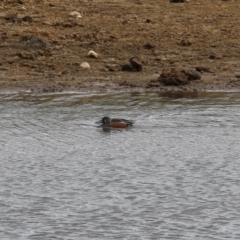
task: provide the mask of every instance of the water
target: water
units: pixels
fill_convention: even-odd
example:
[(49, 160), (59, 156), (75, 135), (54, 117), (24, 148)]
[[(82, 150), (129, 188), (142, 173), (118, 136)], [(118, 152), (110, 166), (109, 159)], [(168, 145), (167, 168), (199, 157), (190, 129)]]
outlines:
[[(115, 94), (54, 94), (39, 95), (23, 94), (0, 94), (0, 101), (0, 234), (0, 239), (103, 239), (188, 239), (240, 239), (240, 122), (240, 93), (232, 93), (184, 94), (180, 93), (170, 94), (151, 93), (145, 94), (129, 93)], [(136, 120), (134, 127), (128, 129), (112, 130), (99, 128), (93, 123), (106, 115)]]

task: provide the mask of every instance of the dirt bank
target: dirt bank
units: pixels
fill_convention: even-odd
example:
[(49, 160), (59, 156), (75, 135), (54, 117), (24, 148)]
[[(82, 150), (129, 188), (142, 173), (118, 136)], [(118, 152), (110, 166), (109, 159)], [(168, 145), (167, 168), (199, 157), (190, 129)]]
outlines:
[[(41, 0), (2, 0), (0, 6), (0, 90), (7, 90), (57, 91), (86, 89), (91, 90), (119, 89), (128, 88), (146, 88), (164, 90), (201, 91), (212, 90), (217, 91), (240, 90), (240, 3), (236, 0), (225, 1), (221, 0), (192, 0), (186, 3), (171, 3), (167, 0), (158, 1), (154, 0)], [(165, 86), (156, 80), (163, 69), (173, 68), (180, 69), (184, 68), (190, 69), (203, 66), (209, 71), (203, 71), (201, 79), (179, 87)], [(121, 66), (133, 56), (139, 56), (143, 62), (143, 72), (121, 72)], [(92, 49), (99, 54), (99, 58), (88, 58), (87, 53)], [(81, 12), (82, 18), (73, 18), (68, 16), (71, 11)], [(91, 69), (84, 69), (80, 66), (82, 62), (89, 62)]]

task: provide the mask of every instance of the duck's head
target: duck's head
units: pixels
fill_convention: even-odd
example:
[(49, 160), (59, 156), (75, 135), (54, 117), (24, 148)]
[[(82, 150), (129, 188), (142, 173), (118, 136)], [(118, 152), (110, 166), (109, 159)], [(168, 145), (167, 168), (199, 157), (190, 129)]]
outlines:
[(104, 117), (99, 121), (95, 123), (98, 124), (110, 124), (111, 122), (111, 118), (109, 117)]

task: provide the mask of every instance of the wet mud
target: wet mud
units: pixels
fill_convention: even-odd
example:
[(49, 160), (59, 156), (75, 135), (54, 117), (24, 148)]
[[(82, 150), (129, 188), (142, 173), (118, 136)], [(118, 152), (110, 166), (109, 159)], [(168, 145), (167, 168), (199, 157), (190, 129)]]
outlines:
[[(83, 90), (92, 91), (145, 89), (149, 90), (170, 91), (239, 91), (240, 87), (240, 2), (232, 0), (227, 1), (217, 0), (194, 0), (181, 3), (173, 3), (169, 1), (143, 0), (116, 0), (112, 1), (98, 0), (49, 0), (3, 0), (0, 4), (0, 87), (1, 91), (8, 90), (47, 92), (74, 91)], [(173, 84), (167, 85), (159, 80), (160, 73), (171, 70), (181, 71), (193, 71), (198, 70), (202, 77), (194, 81), (190, 81), (180, 85)], [(122, 71), (124, 64), (129, 64), (129, 60), (134, 57), (141, 60), (141, 66), (135, 71), (130, 63), (129, 71)], [(73, 10), (80, 13), (81, 17), (69, 15)], [(82, 62), (86, 62), (90, 65), (90, 69), (81, 67)], [(91, 50), (95, 52), (97, 56), (87, 55)]]

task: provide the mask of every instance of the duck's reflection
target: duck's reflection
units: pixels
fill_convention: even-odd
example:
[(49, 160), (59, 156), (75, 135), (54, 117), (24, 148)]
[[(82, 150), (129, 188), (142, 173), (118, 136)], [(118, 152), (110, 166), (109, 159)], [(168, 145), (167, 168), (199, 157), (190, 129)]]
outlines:
[(106, 127), (98, 126), (97, 128), (99, 132), (99, 133), (104, 134), (112, 134), (123, 133), (121, 132), (132, 130), (129, 128), (118, 128)]

